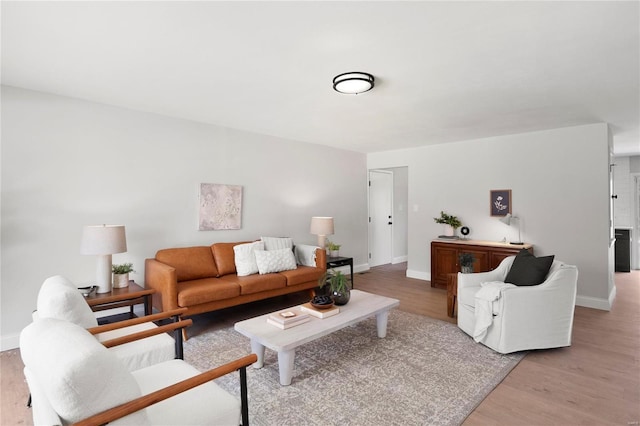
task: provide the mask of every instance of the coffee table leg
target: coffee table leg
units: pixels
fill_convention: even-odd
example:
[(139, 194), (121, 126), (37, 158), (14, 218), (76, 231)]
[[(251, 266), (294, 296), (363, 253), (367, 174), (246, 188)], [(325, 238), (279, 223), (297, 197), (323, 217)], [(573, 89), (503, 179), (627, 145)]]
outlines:
[(381, 338), (387, 337), (386, 336), (389, 311), (383, 311), (385, 312), (381, 312), (376, 315), (378, 337)]
[(287, 351), (282, 351), (278, 352), (278, 359), (280, 380), (280, 384), (284, 386), (290, 385), (292, 381), (292, 377), (294, 364), (295, 353), (295, 349)]
[(253, 364), (253, 368), (258, 369), (263, 367), (264, 362), (265, 346), (254, 340), (251, 340), (251, 349), (253, 354), (254, 352), (257, 356), (257, 361)]

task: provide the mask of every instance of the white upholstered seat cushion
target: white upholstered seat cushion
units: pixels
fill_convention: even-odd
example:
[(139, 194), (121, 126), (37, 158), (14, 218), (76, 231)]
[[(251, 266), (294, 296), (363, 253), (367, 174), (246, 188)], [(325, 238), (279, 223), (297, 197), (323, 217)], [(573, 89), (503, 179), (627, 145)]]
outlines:
[[(221, 425), (219, 426), (230, 425), (236, 426), (240, 424), (240, 401), (213, 382), (208, 382), (197, 387), (147, 408), (147, 414), (152, 424), (157, 425)], [(199, 374), (198, 370), (182, 360), (173, 360), (132, 372), (143, 394), (147, 394)], [(188, 413), (183, 410), (175, 409), (179, 407), (188, 408)]]
[[(109, 348), (127, 367), (129, 371), (134, 371), (155, 364), (175, 359), (175, 341), (169, 334), (163, 333), (158, 335), (153, 336)], [(94, 335), (101, 342), (119, 337), (128, 335), (142, 331), (153, 329), (157, 327), (154, 323), (148, 322)]]

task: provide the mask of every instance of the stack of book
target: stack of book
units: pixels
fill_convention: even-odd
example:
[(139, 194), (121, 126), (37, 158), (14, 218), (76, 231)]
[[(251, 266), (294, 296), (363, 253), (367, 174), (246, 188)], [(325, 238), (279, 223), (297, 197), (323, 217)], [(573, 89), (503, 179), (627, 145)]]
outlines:
[(308, 314), (303, 312), (299, 309), (295, 309), (291, 309), (277, 312), (270, 314), (267, 318), (268, 323), (282, 329), (286, 329), (308, 322), (310, 318)]
[(301, 311), (305, 312), (315, 317), (320, 318), (327, 318), (332, 316), (338, 314), (340, 310), (337, 306), (333, 306), (330, 308), (324, 309), (320, 309), (313, 306), (308, 302), (300, 306)]

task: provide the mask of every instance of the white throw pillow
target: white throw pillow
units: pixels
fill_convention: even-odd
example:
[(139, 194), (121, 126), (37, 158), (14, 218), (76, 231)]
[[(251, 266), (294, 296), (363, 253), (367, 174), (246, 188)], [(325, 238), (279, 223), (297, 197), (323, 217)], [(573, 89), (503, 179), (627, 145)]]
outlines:
[(266, 274), (270, 273), (296, 269), (297, 267), (293, 251), (289, 248), (269, 251), (255, 251), (255, 255), (258, 268), (260, 274)]
[(300, 265), (315, 267), (316, 265), (316, 260), (315, 251), (320, 247), (309, 245), (304, 245), (300, 244), (295, 246), (294, 250), (297, 263)]
[(293, 243), (292, 238), (284, 237), (261, 237), (261, 239), (265, 245), (265, 250), (269, 251), (272, 250), (284, 249), (285, 248), (293, 249)]
[(234, 251), (234, 258), (237, 274), (237, 276), (246, 276), (259, 273), (258, 266), (256, 262), (255, 251), (264, 251), (264, 242), (260, 241), (252, 242), (253, 243), (240, 244), (233, 247)]
[(42, 285), (38, 295), (37, 302), (38, 317), (43, 318), (54, 318), (72, 322), (84, 328), (90, 328), (98, 325), (95, 315), (80, 292), (70, 281), (59, 275), (46, 279)]

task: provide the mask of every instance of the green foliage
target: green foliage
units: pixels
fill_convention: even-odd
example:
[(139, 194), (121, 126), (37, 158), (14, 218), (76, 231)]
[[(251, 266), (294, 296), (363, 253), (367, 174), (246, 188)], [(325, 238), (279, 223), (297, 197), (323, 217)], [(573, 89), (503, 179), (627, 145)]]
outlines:
[(335, 251), (340, 249), (341, 245), (340, 244), (336, 244), (332, 242), (329, 240), (327, 240), (326, 244), (328, 249), (331, 251)]
[(473, 266), (475, 259), (474, 255), (471, 253), (461, 253), (459, 256), (460, 265), (463, 266)]
[(462, 223), (456, 216), (450, 215), (446, 213), (442, 211), (441, 210), (440, 217), (434, 218), (434, 222), (441, 224), (445, 224), (449, 225), (455, 229), (459, 228), (462, 224)]
[(330, 270), (322, 276), (319, 280), (319, 287), (323, 289), (325, 285), (329, 285), (329, 290), (332, 292), (345, 293), (348, 289), (348, 280), (346, 276), (340, 271)]
[(116, 264), (112, 265), (112, 272), (115, 274), (124, 274), (132, 272), (135, 272), (133, 268), (133, 264), (131, 263), (125, 263), (123, 264)]

